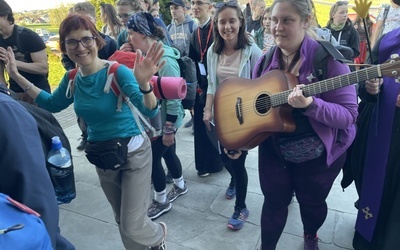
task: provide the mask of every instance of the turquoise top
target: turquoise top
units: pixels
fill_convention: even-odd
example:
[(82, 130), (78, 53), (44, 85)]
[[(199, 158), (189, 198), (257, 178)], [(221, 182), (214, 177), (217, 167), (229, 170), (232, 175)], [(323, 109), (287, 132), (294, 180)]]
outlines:
[[(105, 67), (93, 74), (88, 76), (82, 76), (78, 73), (74, 81), (74, 91), (72, 97), (67, 98), (66, 94), (68, 83), (68, 73), (65, 74), (56, 90), (52, 94), (42, 91), (35, 100), (39, 106), (51, 112), (58, 112), (66, 108), (74, 102), (74, 109), (77, 115), (83, 118), (87, 124), (88, 130), (88, 141), (102, 141), (120, 137), (124, 138), (134, 136), (140, 134), (140, 131), (127, 104), (123, 102), (121, 112), (117, 111), (117, 96), (111, 91), (104, 93), (104, 87), (106, 82), (108, 65), (105, 63)], [(146, 107), (143, 102), (143, 95), (139, 90), (139, 85), (131, 70), (122, 64), (117, 70), (117, 79), (123, 93), (127, 95), (133, 104), (145, 115), (149, 117), (154, 117), (157, 113), (159, 109), (151, 110)]]

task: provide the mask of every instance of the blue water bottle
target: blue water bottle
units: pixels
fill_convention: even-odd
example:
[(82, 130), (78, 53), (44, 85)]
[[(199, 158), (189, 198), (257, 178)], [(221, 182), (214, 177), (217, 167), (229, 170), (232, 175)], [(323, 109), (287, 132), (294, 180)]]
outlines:
[(53, 184), (57, 198), (58, 204), (68, 203), (76, 197), (75, 183), (72, 165), (71, 156), (67, 149), (63, 148), (59, 137), (55, 135), (52, 139), (52, 147), (48, 154), (47, 160), (50, 165), (50, 173)]

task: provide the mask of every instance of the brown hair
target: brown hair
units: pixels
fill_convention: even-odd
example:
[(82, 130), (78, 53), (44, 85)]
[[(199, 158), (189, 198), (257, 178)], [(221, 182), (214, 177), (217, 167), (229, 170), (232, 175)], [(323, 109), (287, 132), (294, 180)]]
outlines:
[(60, 48), (61, 52), (66, 53), (65, 40), (66, 36), (72, 31), (81, 29), (84, 30), (89, 30), (96, 39), (95, 40), (98, 49), (101, 49), (106, 43), (102, 37), (101, 37), (93, 23), (88, 19), (90, 18), (80, 15), (76, 14), (72, 14), (70, 15), (69, 15), (64, 19), (60, 25), (59, 31), (60, 41)]

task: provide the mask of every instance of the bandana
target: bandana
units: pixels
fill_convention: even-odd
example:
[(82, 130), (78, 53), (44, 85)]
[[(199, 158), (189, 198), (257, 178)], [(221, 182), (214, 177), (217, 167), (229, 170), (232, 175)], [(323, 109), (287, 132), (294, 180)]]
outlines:
[(154, 18), (150, 13), (144, 12), (137, 12), (130, 18), (127, 24), (128, 29), (132, 29), (134, 31), (142, 34), (147, 36), (154, 37), (156, 32), (156, 25)]

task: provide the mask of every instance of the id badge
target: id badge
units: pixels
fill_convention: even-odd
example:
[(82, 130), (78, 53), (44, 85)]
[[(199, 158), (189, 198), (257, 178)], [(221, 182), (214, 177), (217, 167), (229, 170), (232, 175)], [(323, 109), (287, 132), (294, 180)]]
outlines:
[(198, 64), (200, 73), (202, 76), (206, 76), (206, 72), (204, 64), (199, 62)]

